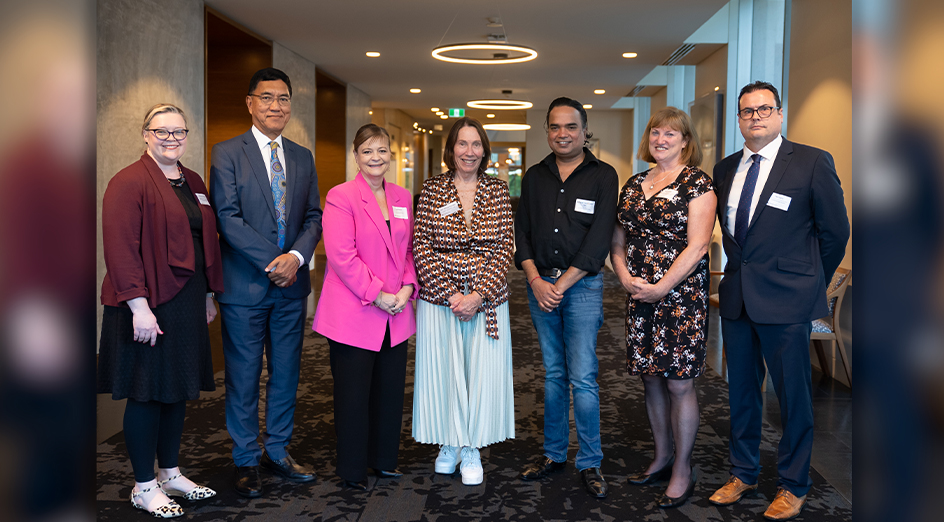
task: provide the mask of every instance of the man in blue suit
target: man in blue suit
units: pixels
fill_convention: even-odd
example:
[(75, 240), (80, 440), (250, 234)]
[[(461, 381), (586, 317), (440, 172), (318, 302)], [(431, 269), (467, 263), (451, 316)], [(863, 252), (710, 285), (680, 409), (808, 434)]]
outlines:
[[(226, 292), (219, 295), (225, 365), (226, 423), (233, 442), (237, 494), (253, 498), (262, 494), (259, 466), (294, 482), (310, 482), (316, 478), (312, 470), (296, 463), (286, 450), (292, 436), (307, 299), (311, 289), (308, 266), (322, 233), (320, 200), (312, 152), (280, 135), (290, 118), (292, 89), (288, 75), (277, 69), (265, 68), (252, 75), (246, 102), (253, 124), (250, 131), (213, 146), (209, 193), (217, 215)], [(268, 372), (265, 416), (267, 429), (262, 438), (264, 450), (259, 447), (259, 385), (264, 353)]]
[(812, 386), (809, 348), (812, 320), (827, 316), (826, 287), (843, 258), (850, 231), (842, 191), (831, 155), (823, 150), (786, 141), (780, 134), (783, 117), (778, 90), (769, 83), (755, 82), (742, 88), (738, 100), (738, 123), (745, 142), (745, 148), (716, 164), (713, 175), (719, 202), (718, 211), (727, 261), (719, 288), (720, 311), (728, 368), (731, 431), (730, 440), (731, 478), (708, 499), (716, 505), (730, 505), (757, 489), (762, 418), (762, 385), (765, 375), (765, 362), (780, 404), (783, 429), (778, 458), (778, 491), (764, 515), (770, 520), (787, 520), (799, 514), (811, 484), (809, 473), (813, 434)]

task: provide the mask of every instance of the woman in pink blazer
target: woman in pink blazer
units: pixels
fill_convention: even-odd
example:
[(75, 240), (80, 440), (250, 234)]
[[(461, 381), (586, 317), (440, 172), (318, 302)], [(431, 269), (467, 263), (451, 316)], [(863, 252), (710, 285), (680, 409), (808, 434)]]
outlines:
[(412, 303), (418, 292), (412, 252), (412, 196), (405, 188), (383, 181), (391, 160), (389, 135), (383, 128), (369, 123), (358, 130), (353, 143), (353, 153), (359, 171), (354, 179), (334, 187), (328, 192), (322, 220), (327, 262), (324, 284), (315, 315), (312, 329), (328, 338), (334, 389), (335, 424), (337, 439), (337, 474), (348, 488), (367, 490), (367, 467), (373, 468), (377, 477), (394, 478), (403, 475), (396, 469), (403, 410), (408, 338), (415, 334), (415, 317)]

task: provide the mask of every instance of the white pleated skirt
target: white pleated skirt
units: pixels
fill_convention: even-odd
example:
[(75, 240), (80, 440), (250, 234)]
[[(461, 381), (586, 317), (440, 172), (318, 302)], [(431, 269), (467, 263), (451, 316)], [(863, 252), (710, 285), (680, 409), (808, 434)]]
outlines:
[(462, 322), (455, 317), (449, 307), (436, 305), (423, 300), (417, 300), (416, 356), (412, 434), (415, 440), (422, 443), (479, 448), (514, 437), (514, 402), (511, 342), (508, 302), (496, 307), (499, 340), (486, 335), (486, 318), (484, 313), (478, 313), (471, 322)]

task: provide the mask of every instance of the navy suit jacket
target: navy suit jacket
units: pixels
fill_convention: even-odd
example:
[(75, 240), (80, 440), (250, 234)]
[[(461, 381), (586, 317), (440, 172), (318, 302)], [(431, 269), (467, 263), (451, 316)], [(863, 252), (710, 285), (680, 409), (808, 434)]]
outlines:
[(286, 180), (286, 235), (284, 249), (280, 250), (277, 244), (278, 229), (273, 195), (261, 151), (251, 131), (213, 146), (210, 176), (210, 198), (217, 215), (224, 280), (226, 292), (216, 298), (224, 304), (255, 305), (266, 295), (271, 283), (264, 269), (279, 255), (296, 249), (306, 260), (298, 269), (296, 283), (280, 290), (285, 298), (303, 299), (311, 292), (311, 286), (308, 266), (322, 232), (320, 198), (313, 156), (309, 150), (283, 137)]
[[(739, 318), (743, 306), (752, 321), (763, 324), (786, 324), (807, 322), (828, 315), (825, 287), (843, 258), (850, 231), (842, 190), (831, 155), (823, 150), (790, 142), (784, 138), (751, 220), (744, 245), (739, 245), (727, 230), (726, 208), (734, 176), (743, 151), (728, 156), (715, 166), (713, 176), (718, 197), (718, 213), (723, 235), (722, 241), (727, 260), (719, 290), (720, 314), (725, 319)], [(773, 193), (792, 198), (787, 212), (767, 204)]]

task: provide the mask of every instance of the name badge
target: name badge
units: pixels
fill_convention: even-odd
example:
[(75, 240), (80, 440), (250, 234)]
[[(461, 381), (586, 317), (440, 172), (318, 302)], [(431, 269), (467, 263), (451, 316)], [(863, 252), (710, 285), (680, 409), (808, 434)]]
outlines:
[(778, 193), (773, 193), (770, 198), (767, 204), (768, 205), (783, 211), (787, 211), (791, 203), (792, 198)]
[(595, 206), (595, 201), (581, 199), (577, 198), (574, 211), (587, 214), (593, 214)]
[(673, 189), (665, 188), (656, 196), (657, 198), (672, 199), (678, 194), (678, 189)]
[(459, 211), (459, 206), (457, 202), (452, 202), (448, 204), (439, 208), (439, 212), (442, 217), (446, 217)]
[(400, 219), (408, 219), (408, 213), (406, 207), (402, 207), (392, 206), (394, 217)]
[(200, 204), (208, 206), (210, 206), (210, 203), (206, 195), (201, 193), (197, 193), (195, 194)]

